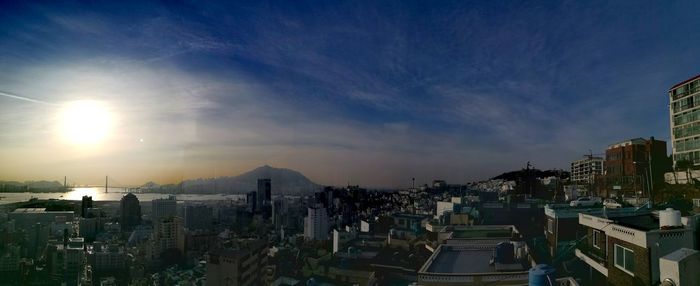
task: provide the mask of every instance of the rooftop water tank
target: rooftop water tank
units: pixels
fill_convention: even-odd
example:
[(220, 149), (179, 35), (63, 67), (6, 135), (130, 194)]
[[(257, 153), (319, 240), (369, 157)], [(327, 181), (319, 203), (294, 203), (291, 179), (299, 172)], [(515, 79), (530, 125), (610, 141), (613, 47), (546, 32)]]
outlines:
[(667, 209), (660, 211), (659, 212), (659, 227), (661, 228), (672, 227), (678, 227), (682, 226), (681, 221), (681, 212), (672, 208), (667, 208)]
[(529, 270), (529, 286), (550, 286), (555, 285), (555, 268), (549, 265), (545, 264), (539, 264)]

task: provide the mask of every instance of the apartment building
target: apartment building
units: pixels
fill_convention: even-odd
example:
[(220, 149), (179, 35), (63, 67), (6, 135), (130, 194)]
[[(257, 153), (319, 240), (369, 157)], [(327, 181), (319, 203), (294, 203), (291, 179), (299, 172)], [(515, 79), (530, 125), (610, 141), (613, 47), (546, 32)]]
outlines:
[(236, 242), (236, 245), (228, 248), (212, 250), (207, 254), (207, 268), (206, 273), (207, 281), (207, 285), (217, 286), (221, 285), (232, 286), (260, 285), (264, 270), (267, 263), (267, 257), (268, 248), (265, 242), (261, 240), (245, 240)]
[(576, 183), (583, 184), (588, 184), (593, 182), (596, 176), (602, 175), (603, 171), (603, 157), (587, 156), (585, 158), (577, 160), (571, 162), (571, 181)]
[(674, 85), (668, 90), (669, 102), (669, 109), (672, 145), (672, 155), (673, 163), (676, 167), (679, 161), (688, 161), (695, 165), (700, 165), (700, 108), (700, 74)]

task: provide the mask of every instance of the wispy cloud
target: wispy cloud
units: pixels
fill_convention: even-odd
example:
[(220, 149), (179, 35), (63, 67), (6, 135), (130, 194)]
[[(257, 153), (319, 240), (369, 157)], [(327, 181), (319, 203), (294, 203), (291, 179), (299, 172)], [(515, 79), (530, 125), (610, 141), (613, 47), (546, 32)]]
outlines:
[[(567, 2), (536, 5), (529, 3), (441, 3), (437, 4), (350, 2), (325, 5), (213, 3), (198, 5), (127, 4), (134, 7), (80, 9), (27, 3), (0, 13), (0, 66), (12, 72), (0, 73), (0, 96), (6, 99), (0, 107), (0, 159), (18, 163), (0, 173), (21, 177), (55, 175), (67, 169), (87, 177), (108, 169), (130, 180), (149, 180), (148, 175), (171, 179), (237, 173), (264, 163), (296, 168), (322, 183), (341, 184), (348, 181), (377, 186), (398, 186), (410, 177), (462, 181), (487, 177), (532, 161), (540, 168), (563, 167), (589, 149), (599, 150), (612, 141), (638, 136), (664, 138), (668, 135), (665, 89), (671, 84), (693, 74), (700, 61), (688, 51), (700, 42), (700, 31), (675, 31), (677, 27), (699, 25), (697, 17), (666, 16), (686, 13), (694, 7)], [(101, 152), (86, 155), (51, 141), (54, 108), (26, 106), (35, 103), (58, 103), (89, 97), (109, 102), (118, 118), (117, 131)]]

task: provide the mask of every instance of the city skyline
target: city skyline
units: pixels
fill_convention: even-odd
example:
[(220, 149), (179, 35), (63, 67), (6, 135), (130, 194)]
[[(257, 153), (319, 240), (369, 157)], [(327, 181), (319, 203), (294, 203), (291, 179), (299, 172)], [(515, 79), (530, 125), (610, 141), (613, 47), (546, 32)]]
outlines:
[(400, 2), (372, 5), (368, 2), (269, 4), (160, 5), (151, 3), (109, 4), (99, 6), (4, 3), (0, 13), (0, 66), (5, 72), (0, 75), (0, 141), (1, 179), (26, 180), (73, 178), (79, 183), (94, 184), (109, 174), (128, 184), (178, 182), (184, 179), (233, 176), (265, 164), (297, 170), (319, 184), (342, 185), (348, 182), (375, 187), (408, 186), (413, 176), (420, 182), (438, 178), (458, 183), (492, 177), (506, 171), (520, 169), (530, 160), (539, 169), (564, 168), (590, 150), (601, 154), (609, 143), (640, 137), (669, 141), (668, 88), (697, 74), (700, 59), (691, 55), (700, 41), (700, 20), (693, 16), (698, 3), (650, 3), (564, 2), (551, 4), (443, 3), (439, 6)]

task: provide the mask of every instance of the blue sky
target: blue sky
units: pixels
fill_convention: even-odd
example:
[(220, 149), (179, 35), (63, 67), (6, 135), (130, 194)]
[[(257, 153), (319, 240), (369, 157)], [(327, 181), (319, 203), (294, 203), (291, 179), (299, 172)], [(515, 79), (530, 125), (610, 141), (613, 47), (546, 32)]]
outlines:
[[(323, 2), (283, 1), (258, 3), (161, 4), (151, 3), (54, 4), (2, 3), (0, 17), (0, 101), (0, 160), (13, 163), (1, 168), (4, 179), (58, 179), (65, 175), (80, 183), (97, 183), (106, 172), (124, 182), (137, 183), (148, 181), (172, 182), (187, 178), (234, 175), (263, 164), (296, 169), (322, 184), (355, 184), (390, 187), (409, 185), (411, 176), (422, 182), (437, 178), (457, 183), (494, 176), (504, 171), (522, 168), (528, 160), (539, 168), (564, 168), (590, 150), (602, 154), (606, 145), (636, 136), (670, 140), (666, 91), (673, 84), (700, 73), (700, 19), (694, 13), (700, 4), (690, 1), (634, 1), (611, 3), (604, 1), (463, 1), (449, 2), (371, 1)], [(59, 141), (53, 129), (62, 104), (77, 100), (96, 100), (107, 106), (114, 121), (107, 139), (88, 150)]]

